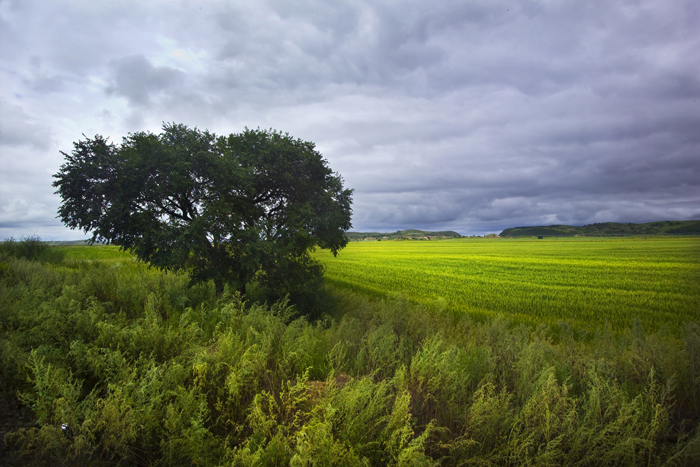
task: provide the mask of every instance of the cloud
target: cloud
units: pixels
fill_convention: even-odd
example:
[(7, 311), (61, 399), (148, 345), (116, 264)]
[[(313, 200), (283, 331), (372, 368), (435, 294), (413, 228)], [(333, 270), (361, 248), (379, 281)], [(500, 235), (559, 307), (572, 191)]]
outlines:
[[(29, 146), (39, 150), (45, 150), (49, 148), (50, 134), (50, 130), (45, 126), (30, 117), (21, 106), (7, 102), (6, 100), (0, 99), (0, 147), (5, 146)], [(3, 160), (3, 162), (11, 162), (8, 160)]]
[(136, 55), (115, 60), (111, 62), (114, 78), (113, 85), (107, 88), (107, 92), (126, 97), (131, 105), (138, 106), (146, 106), (150, 104), (153, 98), (169, 90), (183, 82), (183, 72), (167, 66), (155, 67), (142, 55)]
[(284, 1), (241, 2), (52, 2), (3, 0), (0, 4), (0, 74), (5, 85), (0, 93), (0, 141), (5, 179), (10, 185), (2, 194), (0, 223), (43, 229), (42, 219), (51, 224), (58, 202), (50, 186), (50, 175), (61, 165), (61, 154), (83, 135), (105, 134), (117, 143), (128, 131), (158, 131), (163, 121), (176, 121), (225, 134), (251, 127), (274, 128), (315, 143), (355, 193), (353, 225), (357, 230), (392, 230), (414, 227), (481, 233), (518, 225), (700, 218), (700, 59), (700, 7), (693, 1), (578, 2), (534, 0), (516, 3), (497, 0), (461, 2)]

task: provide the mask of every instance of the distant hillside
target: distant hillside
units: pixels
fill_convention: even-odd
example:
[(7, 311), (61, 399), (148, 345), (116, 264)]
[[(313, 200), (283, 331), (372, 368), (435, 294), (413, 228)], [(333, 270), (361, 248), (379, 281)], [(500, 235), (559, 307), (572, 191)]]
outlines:
[(83, 246), (90, 245), (90, 240), (86, 239), (86, 240), (61, 241), (48, 241), (47, 243), (51, 245), (60, 246)]
[(582, 226), (555, 225), (547, 226), (518, 227), (506, 229), (501, 233), (501, 237), (544, 236), (573, 236), (577, 235), (590, 236), (611, 236), (634, 235), (685, 235), (700, 234), (700, 221), (694, 220), (692, 221), (665, 221), (639, 224), (627, 223), (600, 223)]
[(391, 233), (365, 232), (347, 232), (346, 234), (350, 241), (375, 240), (396, 240), (405, 239), (428, 240), (436, 239), (459, 238), (462, 236), (458, 233), (453, 231), (424, 231), (412, 229), (407, 230), (402, 230)]

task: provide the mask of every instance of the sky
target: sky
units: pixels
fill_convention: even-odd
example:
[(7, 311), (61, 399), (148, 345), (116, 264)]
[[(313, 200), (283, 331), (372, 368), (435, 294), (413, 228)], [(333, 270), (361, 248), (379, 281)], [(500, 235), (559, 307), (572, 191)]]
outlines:
[(695, 0), (594, 0), (452, 1), (352, 0), (188, 1), (0, 0), (0, 238), (34, 236), (49, 240), (87, 239), (85, 232), (67, 230), (56, 217), (60, 199), (51, 184), (73, 142), (100, 134), (117, 143), (130, 132), (160, 132), (163, 122), (175, 122), (225, 135), (249, 128), (276, 129), (313, 143), (354, 192), (352, 230), (389, 232), (401, 229), (454, 230), (464, 235), (484, 235), (515, 226), (700, 219), (700, 3)]

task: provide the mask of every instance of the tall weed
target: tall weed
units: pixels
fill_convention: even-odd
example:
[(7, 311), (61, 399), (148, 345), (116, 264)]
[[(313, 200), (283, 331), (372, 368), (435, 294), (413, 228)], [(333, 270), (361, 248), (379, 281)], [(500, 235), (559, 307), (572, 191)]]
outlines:
[(187, 288), (187, 277), (153, 270), (122, 255), (100, 260), (76, 258), (54, 263), (7, 256), (0, 258), (0, 360), (3, 364), (1, 393), (32, 411), (36, 426), (13, 429), (6, 437), (3, 460), (10, 464), (127, 465), (660, 465), (668, 463), (691, 465), (700, 458), (699, 412), (700, 332), (697, 323), (687, 323), (682, 335), (645, 331), (639, 324), (623, 332), (608, 329), (583, 331), (564, 324), (537, 327), (512, 323), (502, 316), (477, 320), (449, 311), (415, 306), (402, 296), (376, 300), (329, 288), (338, 307), (314, 322), (285, 300), (269, 305), (247, 302), (237, 295), (215, 296), (210, 286)]

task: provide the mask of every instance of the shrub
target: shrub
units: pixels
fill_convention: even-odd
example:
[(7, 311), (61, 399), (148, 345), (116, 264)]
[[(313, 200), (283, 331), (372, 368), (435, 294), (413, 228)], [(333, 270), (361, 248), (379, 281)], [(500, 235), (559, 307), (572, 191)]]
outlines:
[(51, 246), (36, 236), (24, 237), (18, 242), (12, 238), (0, 242), (0, 257), (4, 256), (11, 257), (20, 258), (32, 261), (37, 261), (51, 263), (59, 263), (63, 261), (65, 254), (62, 250)]

